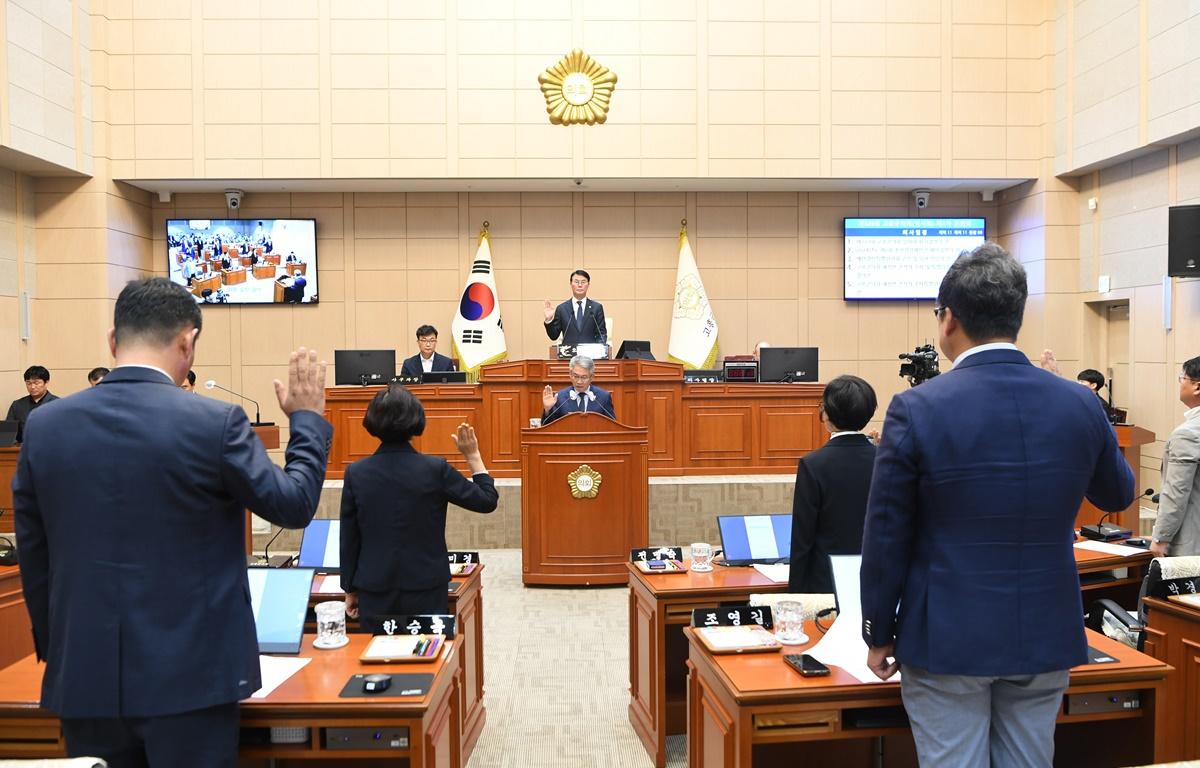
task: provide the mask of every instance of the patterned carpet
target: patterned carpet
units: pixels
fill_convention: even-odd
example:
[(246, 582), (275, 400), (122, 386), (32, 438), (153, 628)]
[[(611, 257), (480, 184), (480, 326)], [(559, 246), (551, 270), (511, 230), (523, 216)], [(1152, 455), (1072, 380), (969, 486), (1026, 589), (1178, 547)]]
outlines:
[[(650, 768), (654, 765), (628, 722), (628, 590), (624, 587), (579, 588), (575, 589), (525, 588), (521, 583), (521, 552), (510, 550), (482, 550), (483, 588), (486, 724), (467, 768)], [(668, 766), (686, 765), (684, 736), (669, 738)]]

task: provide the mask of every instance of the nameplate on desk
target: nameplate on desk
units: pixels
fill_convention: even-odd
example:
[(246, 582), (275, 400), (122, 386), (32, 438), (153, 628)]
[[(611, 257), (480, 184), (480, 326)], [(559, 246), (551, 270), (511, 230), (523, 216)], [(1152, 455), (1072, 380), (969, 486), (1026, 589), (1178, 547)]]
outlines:
[(448, 560), (449, 564), (470, 564), (479, 562), (479, 551), (448, 551)]
[(430, 615), (386, 615), (366, 617), (365, 626), (374, 635), (440, 635), (452, 640), (455, 635), (456, 620), (454, 615), (428, 614)]
[(727, 606), (715, 608), (701, 608), (693, 609), (691, 623), (693, 627), (730, 626), (758, 625), (768, 629), (773, 628), (773, 622), (772, 609), (768, 606), (747, 606)]
[(683, 561), (683, 547), (664, 546), (664, 547), (631, 549), (630, 560), (632, 562), (656, 560), (668, 560)]
[(421, 384), (422, 382), (420, 377), (410, 376), (395, 376), (390, 379), (390, 383), (408, 385), (414, 385)]

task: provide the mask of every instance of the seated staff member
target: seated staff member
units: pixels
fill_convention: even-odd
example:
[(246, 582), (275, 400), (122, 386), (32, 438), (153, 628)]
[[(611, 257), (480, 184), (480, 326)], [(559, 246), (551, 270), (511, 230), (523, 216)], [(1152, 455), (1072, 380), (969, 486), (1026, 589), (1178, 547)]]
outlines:
[[(1079, 372), (1076, 377), (1077, 383), (1087, 387), (1095, 393), (1111, 422), (1115, 423), (1115, 410), (1101, 394), (1100, 390), (1104, 388), (1106, 384), (1105, 377), (1100, 371), (1088, 368)], [(1046, 349), (1040, 356), (1040, 367), (1056, 375), (1062, 376), (1058, 362), (1052, 350)]]
[(48, 391), (47, 387), (50, 379), (50, 372), (44, 366), (32, 365), (24, 373), (24, 380), (28, 395), (12, 401), (5, 420), (17, 422), (16, 442), (22, 442), (24, 425), (30, 414), (34, 409), (54, 401), (59, 398)]
[(454, 370), (453, 362), (450, 358), (435, 352), (439, 336), (437, 329), (431, 325), (425, 324), (417, 328), (416, 334), (419, 350), (418, 354), (405, 359), (402, 364), (401, 375), (409, 377), (420, 377), (423, 372), (438, 372)]
[(356, 461), (346, 469), (341, 501), (340, 576), (348, 615), (367, 627), (369, 616), (447, 614), (449, 573), (445, 533), (448, 502), (474, 512), (491, 513), (498, 504), (498, 492), (482, 461), (475, 432), (469, 424), (461, 423), (452, 438), (473, 473), (470, 481), (444, 459), (420, 454), (411, 444), (411, 437), (422, 435), (427, 420), (421, 403), (403, 385), (393, 384), (377, 393), (368, 407), (362, 423), (369, 433), (383, 442), (372, 456)]
[(876, 449), (862, 430), (874, 415), (877, 405), (876, 395), (869, 383), (857, 376), (843, 375), (832, 380), (825, 386), (820, 413), (821, 424), (832, 434), (829, 441), (819, 449), (801, 458), (798, 467), (794, 495), (788, 591), (796, 593), (830, 593), (835, 590), (829, 555), (860, 554), (864, 523)]
[(569, 368), (572, 385), (555, 394), (549, 384), (544, 388), (542, 426), (546, 425), (568, 413), (575, 412), (597, 412), (615, 420), (615, 413), (610, 392), (591, 384), (594, 374), (594, 361), (589, 357), (578, 355), (571, 359)]
[(103, 367), (96, 367), (88, 373), (87, 377), (90, 387), (93, 387), (99, 384), (108, 373), (110, 373), (110, 369)]
[(555, 340), (562, 336), (562, 344), (574, 346), (583, 343), (607, 343), (607, 334), (603, 306), (599, 303), (587, 298), (590, 281), (590, 273), (578, 268), (571, 275), (572, 298), (554, 308), (549, 298), (544, 302), (545, 329), (549, 338)]

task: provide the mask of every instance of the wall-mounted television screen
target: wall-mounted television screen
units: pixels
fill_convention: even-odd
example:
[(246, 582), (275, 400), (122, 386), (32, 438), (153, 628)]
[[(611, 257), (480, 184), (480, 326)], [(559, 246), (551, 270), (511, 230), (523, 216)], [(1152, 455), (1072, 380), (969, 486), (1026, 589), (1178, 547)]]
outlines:
[(184, 286), (203, 304), (316, 304), (318, 300), (318, 275), (314, 219), (171, 219), (166, 222), (168, 273), (172, 281)]
[(935, 300), (942, 279), (950, 266), (962, 251), (971, 249), (985, 242), (985, 218), (845, 218), (844, 223), (844, 299), (849, 300)]

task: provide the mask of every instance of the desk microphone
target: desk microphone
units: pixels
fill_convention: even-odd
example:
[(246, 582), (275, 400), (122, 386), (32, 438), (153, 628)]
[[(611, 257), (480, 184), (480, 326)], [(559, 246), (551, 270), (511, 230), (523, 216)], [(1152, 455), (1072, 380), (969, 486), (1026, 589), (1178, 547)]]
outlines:
[(588, 313), (593, 320), (593, 323), (597, 331), (597, 341), (601, 344), (606, 344), (606, 332), (601, 328), (593, 308), (589, 306)]
[(211, 379), (204, 382), (204, 387), (209, 390), (218, 389), (227, 392), (244, 400), (248, 400), (255, 405), (256, 409), (255, 418), (251, 425), (254, 426), (268, 426), (271, 424), (264, 424), (261, 420), (261, 416), (258, 402), (242, 394), (235, 392), (220, 385), (214, 380)]

